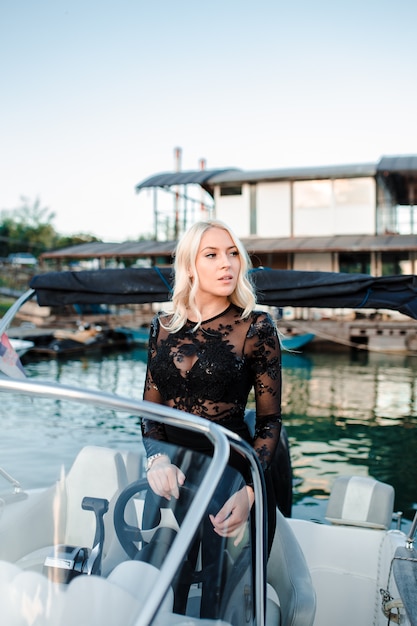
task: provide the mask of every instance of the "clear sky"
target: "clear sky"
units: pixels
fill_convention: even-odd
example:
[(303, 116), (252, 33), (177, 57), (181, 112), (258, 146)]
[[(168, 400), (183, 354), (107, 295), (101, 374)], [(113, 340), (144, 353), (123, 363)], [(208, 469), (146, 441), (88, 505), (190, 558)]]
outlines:
[(135, 185), (152, 174), (175, 169), (174, 147), (182, 147), (182, 169), (197, 169), (202, 157), (210, 168), (274, 169), (282, 167), (374, 162), (384, 155), (417, 154), (417, 40), (416, 36), (417, 4), (416, 0), (351, 0), (343, 2), (323, 0), (213, 0), (209, 2), (178, 0), (0, 0), (0, 211), (19, 207), (23, 196), (32, 204), (37, 200), (56, 215), (53, 224), (60, 234), (91, 233), (109, 242), (131, 239), (152, 231), (152, 213), (149, 192), (135, 193)]

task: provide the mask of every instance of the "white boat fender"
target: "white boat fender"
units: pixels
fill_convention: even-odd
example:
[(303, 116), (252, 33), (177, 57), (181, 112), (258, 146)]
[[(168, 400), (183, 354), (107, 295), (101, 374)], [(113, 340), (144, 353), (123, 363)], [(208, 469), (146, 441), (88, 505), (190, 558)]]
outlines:
[(400, 611), (404, 609), (403, 601), (399, 598), (393, 598), (387, 590), (381, 589), (380, 591), (382, 599), (382, 611), (385, 616), (388, 620), (388, 624), (393, 623), (401, 624), (401, 615)]

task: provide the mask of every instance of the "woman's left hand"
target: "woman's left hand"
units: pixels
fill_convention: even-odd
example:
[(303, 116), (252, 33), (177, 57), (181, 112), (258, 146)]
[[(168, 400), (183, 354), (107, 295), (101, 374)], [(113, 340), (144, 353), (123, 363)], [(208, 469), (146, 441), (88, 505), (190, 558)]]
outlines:
[(254, 501), (254, 493), (252, 487), (245, 486), (230, 497), (216, 515), (209, 515), (210, 520), (216, 533), (223, 537), (236, 537), (234, 544), (236, 547), (241, 541), (244, 534), (249, 513)]

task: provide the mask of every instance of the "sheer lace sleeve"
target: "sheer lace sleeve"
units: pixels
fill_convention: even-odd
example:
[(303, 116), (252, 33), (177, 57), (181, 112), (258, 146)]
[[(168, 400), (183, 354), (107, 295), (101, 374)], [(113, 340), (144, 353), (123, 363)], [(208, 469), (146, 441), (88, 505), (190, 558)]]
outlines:
[[(202, 323), (200, 328), (195, 332), (190, 321), (180, 331), (171, 334), (162, 327), (157, 316), (152, 321), (150, 330), (147, 369), (143, 396), (144, 400), (169, 406), (214, 421), (231, 430), (251, 442), (264, 469), (270, 465), (280, 436), (281, 418), (281, 360), (280, 345), (276, 327), (271, 317), (266, 312), (254, 311), (248, 318), (242, 319), (240, 309), (231, 304), (227, 310), (215, 317)], [(161, 424), (152, 420), (142, 419), (143, 442), (149, 456), (161, 451), (161, 442), (170, 441), (170, 431)], [(255, 389), (256, 415), (255, 435), (253, 441), (244, 420), (245, 409), (251, 388)]]
[(249, 329), (246, 340), (245, 352), (250, 360), (252, 369), (254, 373), (254, 387), (256, 403), (256, 419), (254, 441), (253, 445), (264, 471), (270, 464), (279, 441), (281, 429), (281, 353), (279, 340), (276, 327), (271, 317), (265, 313), (259, 313), (255, 318)]
[[(159, 332), (159, 324), (157, 315), (151, 320), (148, 349), (148, 361), (144, 387), (143, 400), (160, 404), (164, 404), (162, 397), (157, 386), (153, 380), (150, 368), (150, 360), (154, 357), (157, 347), (157, 340)], [(158, 441), (166, 441), (164, 425), (158, 422), (146, 419), (142, 419), (141, 428), (143, 441), (148, 457), (161, 451)]]

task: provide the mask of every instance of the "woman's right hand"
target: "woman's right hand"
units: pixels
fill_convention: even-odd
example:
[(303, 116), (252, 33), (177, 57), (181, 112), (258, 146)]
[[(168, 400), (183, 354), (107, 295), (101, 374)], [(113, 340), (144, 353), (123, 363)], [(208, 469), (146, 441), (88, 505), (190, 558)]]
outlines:
[(147, 471), (147, 478), (150, 486), (154, 493), (169, 500), (173, 497), (177, 500), (179, 497), (179, 487), (183, 485), (185, 481), (185, 475), (179, 468), (171, 463), (168, 456), (163, 455), (153, 461), (151, 468)]

